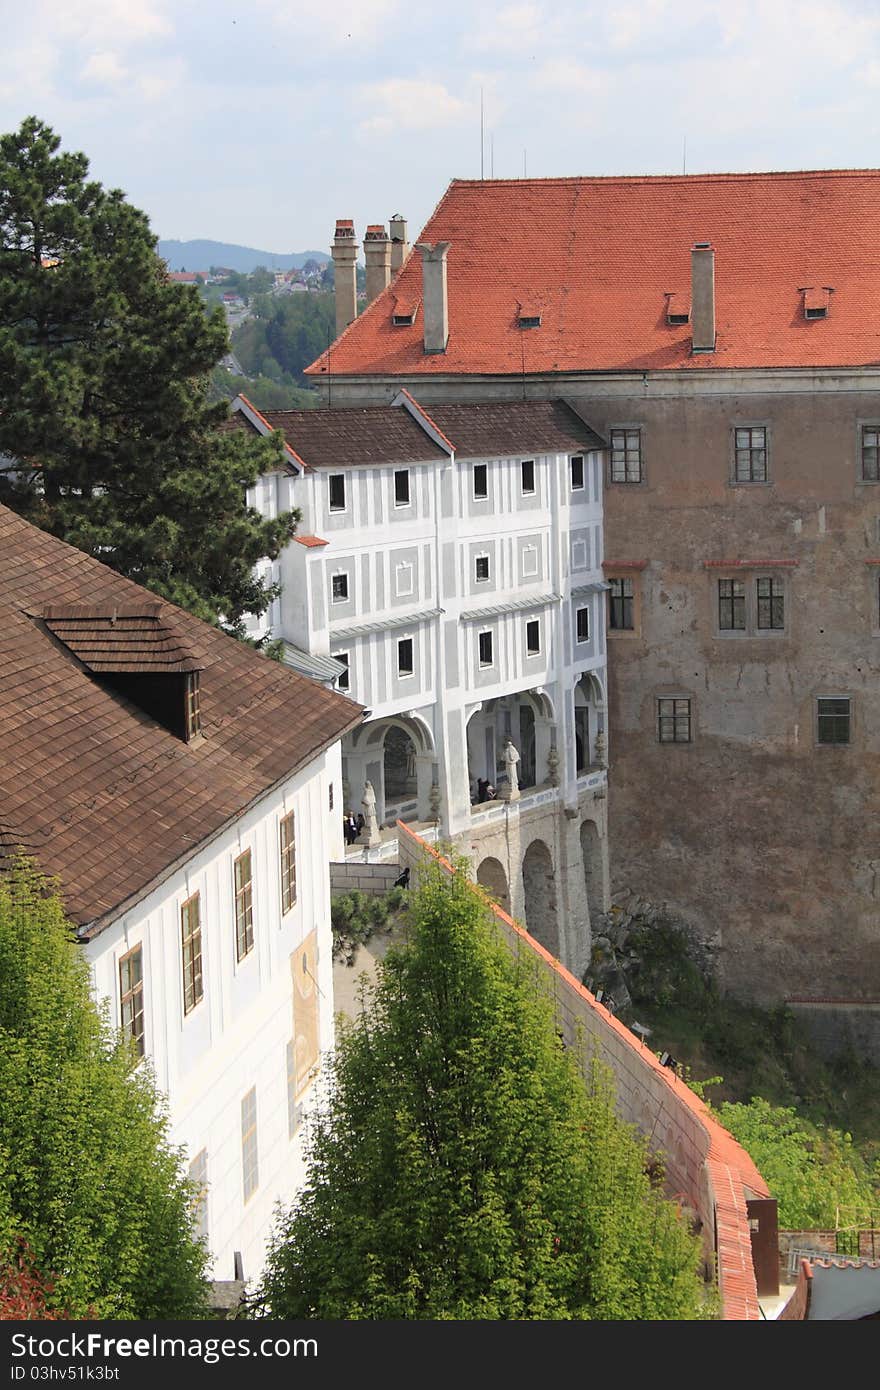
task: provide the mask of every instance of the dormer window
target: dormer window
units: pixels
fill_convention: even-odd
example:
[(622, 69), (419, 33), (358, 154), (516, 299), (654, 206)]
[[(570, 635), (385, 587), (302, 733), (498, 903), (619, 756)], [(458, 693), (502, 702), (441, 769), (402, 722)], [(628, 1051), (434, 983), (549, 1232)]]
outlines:
[(186, 678), (185, 703), (186, 737), (187, 743), (201, 733), (200, 717), (200, 674), (198, 670), (187, 673)]
[(392, 324), (396, 326), (412, 325), (415, 321), (420, 303), (420, 298), (406, 299), (395, 296), (392, 314)]
[(537, 328), (541, 326), (542, 316), (541, 311), (534, 307), (530, 307), (520, 306), (517, 315), (518, 326), (523, 329)]
[(668, 293), (666, 297), (667, 301), (667, 323), (671, 326), (684, 325), (688, 323), (690, 318), (690, 305), (685, 295), (678, 293)]
[(830, 304), (830, 287), (807, 287), (802, 289), (804, 314), (806, 320), (823, 319), (828, 316)]

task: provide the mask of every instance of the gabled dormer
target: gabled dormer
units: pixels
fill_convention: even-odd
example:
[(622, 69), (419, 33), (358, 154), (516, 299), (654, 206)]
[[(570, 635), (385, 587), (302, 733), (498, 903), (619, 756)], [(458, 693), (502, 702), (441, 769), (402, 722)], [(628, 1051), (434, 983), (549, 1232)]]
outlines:
[(200, 701), (200, 673), (204, 665), (175, 628), (171, 611), (158, 600), (147, 600), (129, 605), (51, 605), (39, 615), (46, 630), (79, 661), (98, 682), (122, 696), (177, 737), (191, 743), (201, 732)]

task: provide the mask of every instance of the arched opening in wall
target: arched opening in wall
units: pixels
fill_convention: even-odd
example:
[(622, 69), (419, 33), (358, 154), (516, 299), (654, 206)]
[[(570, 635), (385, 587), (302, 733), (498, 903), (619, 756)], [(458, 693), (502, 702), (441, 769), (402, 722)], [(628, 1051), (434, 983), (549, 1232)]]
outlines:
[(482, 861), (477, 870), (477, 881), (503, 910), (508, 911), (510, 906), (507, 879), (504, 868), (498, 860), (492, 857), (488, 857)]
[(385, 802), (399, 802), (415, 797), (417, 788), (416, 781), (416, 747), (411, 737), (396, 725), (392, 725), (385, 736), (383, 757), (384, 761)]
[(595, 930), (596, 923), (604, 910), (605, 888), (601, 842), (597, 826), (592, 820), (583, 820), (580, 831), (580, 840), (584, 872), (586, 894), (589, 912), (591, 930)]
[(531, 703), (524, 701), (519, 705), (519, 740), (520, 762), (518, 770), (519, 785), (522, 790), (536, 785), (536, 756), (535, 711)]
[(548, 783), (551, 765), (550, 753), (556, 742), (556, 716), (552, 703), (545, 693), (532, 690), (515, 692), (480, 703), (470, 710), (467, 725), (467, 747), (470, 800), (474, 806), (493, 799), (492, 790), (502, 795), (507, 778), (504, 756), (505, 743), (510, 739), (518, 753), (517, 778), (519, 791)]
[(595, 740), (604, 723), (604, 696), (600, 685), (593, 673), (585, 672), (578, 679), (574, 688), (574, 721), (576, 752), (576, 774), (581, 775), (587, 772), (595, 761)]
[(522, 862), (526, 928), (536, 940), (559, 959), (560, 949), (555, 884), (552, 861), (549, 849), (543, 841), (534, 839), (528, 847)]

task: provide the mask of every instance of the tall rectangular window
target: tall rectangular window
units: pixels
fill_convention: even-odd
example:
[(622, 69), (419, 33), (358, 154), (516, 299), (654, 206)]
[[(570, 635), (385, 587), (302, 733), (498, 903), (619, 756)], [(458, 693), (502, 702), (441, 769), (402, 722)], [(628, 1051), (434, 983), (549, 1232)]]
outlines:
[(531, 620), (526, 623), (526, 646), (527, 656), (534, 656), (540, 654), (541, 647), (540, 638), (540, 624), (539, 620)]
[(200, 733), (200, 676), (197, 670), (186, 675), (186, 740), (189, 741)]
[(398, 656), (398, 675), (402, 677), (414, 675), (414, 654), (412, 637), (398, 640), (397, 648)]
[(410, 505), (410, 477), (408, 469), (394, 470), (394, 483), (395, 507), (404, 507)]
[(861, 427), (861, 480), (866, 481), (880, 481), (880, 426), (871, 425)]
[(746, 612), (745, 585), (743, 581), (731, 579), (718, 579), (718, 626), (721, 631), (744, 631), (746, 627)]
[(831, 697), (817, 699), (817, 740), (819, 744), (830, 745), (845, 745), (850, 743), (851, 709), (851, 700), (847, 697)]
[(487, 667), (493, 665), (493, 635), (491, 631), (484, 631), (479, 634), (478, 642), (479, 656), (479, 663), (481, 667)]
[(687, 698), (658, 698), (657, 703), (658, 725), (658, 741), (681, 743), (691, 741), (692, 734), (691, 721), (691, 700)]
[(475, 582), (482, 582), (488, 581), (490, 577), (490, 560), (488, 555), (480, 555), (475, 558)]
[(473, 495), (475, 500), (485, 500), (488, 496), (488, 489), (487, 464), (475, 464), (473, 471)]
[(618, 428), (610, 430), (611, 483), (640, 483), (642, 478), (641, 428)]
[(521, 463), (521, 489), (523, 495), (531, 495), (535, 493), (535, 465), (534, 460), (523, 460)]
[(764, 482), (768, 480), (766, 427), (760, 426), (736, 427), (734, 431), (735, 445), (735, 482)]
[(188, 1014), (203, 998), (203, 978), (200, 915), (200, 894), (195, 893), (181, 905), (181, 937), (184, 1013)]
[(584, 460), (582, 456), (572, 456), (570, 459), (570, 468), (571, 490), (582, 490), (584, 487)]
[(349, 577), (347, 572), (341, 572), (333, 575), (331, 579), (331, 586), (332, 602), (336, 603), (347, 601), (349, 594)]
[(208, 1226), (208, 1200), (207, 1155), (206, 1149), (202, 1149), (189, 1164), (188, 1176), (194, 1187), (192, 1197), (193, 1227), (196, 1238), (207, 1244), (209, 1235)]
[(259, 1181), (258, 1160), (256, 1088), (252, 1087), (241, 1101), (241, 1133), (242, 1155), (243, 1198), (246, 1203), (257, 1189)]
[(236, 932), (236, 948), (237, 960), (241, 961), (253, 948), (254, 942), (253, 909), (253, 891), (251, 851), (248, 849), (234, 861), (234, 889)]
[(329, 511), (334, 512), (344, 511), (346, 506), (345, 474), (331, 474), (328, 479), (329, 493)]
[(337, 678), (337, 688), (341, 691), (348, 691), (350, 688), (350, 674), (349, 670), (350, 662), (350, 656), (348, 652), (337, 652), (332, 654), (334, 659), (346, 668), (341, 672)]
[(131, 1037), (140, 1056), (144, 1056), (145, 1048), (144, 1025), (144, 999), (142, 953), (142, 946), (137, 946), (119, 960), (120, 992), (120, 1020), (122, 1030)]
[(576, 610), (576, 640), (578, 644), (585, 643), (589, 641), (590, 632), (589, 627), (589, 609), (585, 607)]
[(281, 882), (281, 911), (284, 916), (296, 904), (296, 858), (295, 835), (295, 814), (291, 812), (280, 820), (280, 860)]
[(757, 578), (757, 629), (784, 630), (784, 581), (778, 578)]
[(610, 588), (608, 592), (609, 614), (609, 627), (613, 630), (634, 630), (634, 583), (632, 577), (620, 577), (609, 579)]

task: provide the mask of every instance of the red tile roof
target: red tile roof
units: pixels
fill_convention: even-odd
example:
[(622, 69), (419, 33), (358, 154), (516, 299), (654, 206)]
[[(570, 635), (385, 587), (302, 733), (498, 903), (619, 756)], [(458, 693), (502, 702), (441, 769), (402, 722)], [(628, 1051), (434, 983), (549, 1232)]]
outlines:
[[(105, 924), (268, 791), (307, 764), (362, 719), (362, 708), (187, 614), (0, 506), (0, 848), (24, 847), (48, 873), (59, 877), (69, 914), (79, 924)], [(187, 744), (86, 670), (71, 651), (77, 639), (68, 632), (62, 645), (47, 629), (64, 621), (51, 615), (82, 610), (155, 613), (156, 631), (175, 635), (170, 651), (196, 653), (201, 667), (201, 738)], [(98, 640), (100, 622), (82, 640)]]
[[(415, 377), (449, 374), (647, 370), (880, 365), (880, 322), (875, 311), (880, 285), (875, 229), (880, 221), (880, 170), (644, 177), (453, 181), (418, 240), (451, 242), (448, 258), (449, 343), (444, 353), (424, 354), (421, 324), (392, 325), (395, 300), (410, 302), (422, 294), (421, 259), (412, 256), (391, 285), (341, 335), (330, 352), (330, 374)], [(668, 324), (667, 295), (690, 302), (690, 251), (693, 243), (710, 239), (715, 249), (717, 351), (692, 356), (689, 324)], [(827, 318), (806, 319), (803, 288), (831, 288)], [(516, 318), (519, 304), (540, 305), (541, 327), (522, 330)], [(307, 370), (318, 377), (329, 369), (326, 353)]]
[(296, 534), (293, 539), (299, 544), (309, 548), (321, 547), (325, 546), (330, 542), (314, 535), (304, 535)]

